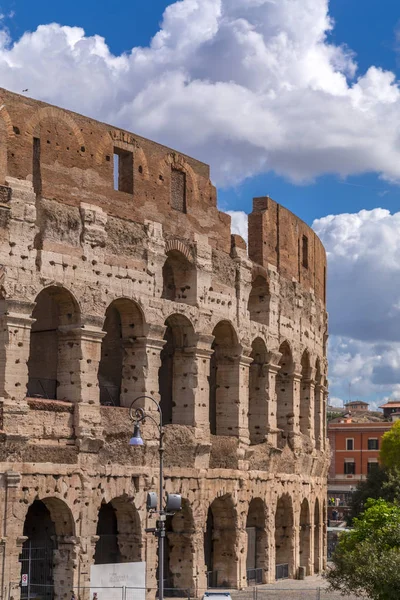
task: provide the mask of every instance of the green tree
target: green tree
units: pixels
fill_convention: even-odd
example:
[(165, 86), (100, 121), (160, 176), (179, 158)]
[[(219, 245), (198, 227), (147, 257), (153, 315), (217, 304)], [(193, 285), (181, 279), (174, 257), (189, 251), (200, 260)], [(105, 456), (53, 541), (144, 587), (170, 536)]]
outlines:
[(340, 591), (344, 595), (354, 594), (359, 595), (366, 595), (373, 600), (398, 600), (400, 596), (400, 507), (395, 504), (389, 503), (382, 499), (376, 500), (371, 499), (366, 502), (365, 511), (353, 521), (354, 528), (350, 531), (341, 533), (339, 542), (332, 559), (334, 564), (333, 568), (328, 572), (327, 577), (331, 589)]
[(380, 457), (381, 464), (388, 469), (396, 469), (400, 470), (400, 421), (396, 421), (390, 430), (385, 433), (382, 438)]

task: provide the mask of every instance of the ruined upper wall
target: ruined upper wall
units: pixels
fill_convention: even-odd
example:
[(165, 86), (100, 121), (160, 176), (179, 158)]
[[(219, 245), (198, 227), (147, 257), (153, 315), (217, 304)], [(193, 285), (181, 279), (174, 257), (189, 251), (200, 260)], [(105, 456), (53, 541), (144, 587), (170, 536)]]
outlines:
[(253, 210), (249, 217), (249, 256), (251, 260), (265, 267), (269, 264), (275, 266), (280, 275), (286, 279), (294, 279), (307, 289), (313, 290), (316, 296), (326, 304), (326, 252), (320, 240), (313, 230), (291, 212), (268, 197), (262, 197), (253, 199)]
[[(217, 209), (215, 189), (209, 178), (209, 167), (205, 164), (134, 134), (56, 107), (0, 89), (0, 186), (7, 176), (32, 181), (37, 195), (74, 206), (86, 202), (100, 206), (108, 215), (142, 223), (148, 218), (163, 223), (165, 231), (178, 236), (185, 232), (185, 237), (198, 233), (208, 235), (211, 245), (226, 252), (230, 252), (230, 217)], [(114, 154), (118, 154), (119, 168), (119, 190), (114, 190)]]

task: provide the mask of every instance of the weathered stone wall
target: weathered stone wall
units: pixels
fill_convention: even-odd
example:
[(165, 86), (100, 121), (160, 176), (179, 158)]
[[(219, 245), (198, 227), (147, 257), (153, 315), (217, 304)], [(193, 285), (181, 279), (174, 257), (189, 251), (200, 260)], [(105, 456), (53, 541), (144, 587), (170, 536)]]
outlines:
[[(36, 534), (34, 524), (45, 518), (55, 559), (52, 576), (58, 598), (88, 585), (90, 564), (107, 559), (146, 560), (149, 595), (154, 595), (156, 584), (156, 541), (143, 530), (155, 522), (145, 513), (146, 492), (158, 489), (158, 435), (150, 420), (143, 425), (144, 448), (129, 448), (132, 426), (127, 411), (133, 399), (148, 395), (161, 402), (165, 426), (165, 471), (167, 492), (182, 493), (185, 509), (168, 522), (167, 584), (200, 593), (213, 580), (236, 587), (246, 586), (246, 568), (261, 568), (263, 581), (274, 580), (276, 560), (287, 563), (291, 577), (301, 564), (309, 574), (324, 568), (326, 476), (329, 463), (325, 424), (327, 387), (325, 291), (325, 255), (319, 240), (305, 224), (270, 199), (257, 199), (250, 223), (250, 259), (243, 239), (230, 235), (228, 216), (219, 212), (206, 165), (131, 134), (54, 107), (0, 90), (0, 285), (0, 422), (0, 525), (2, 529), (0, 570), (2, 591), (16, 597), (21, 574), (20, 557)], [(113, 153), (118, 154), (120, 190), (114, 190)], [(255, 527), (255, 556), (248, 554), (248, 536)], [(155, 407), (144, 398), (138, 404), (148, 411)], [(102, 538), (114, 540), (102, 547)]]

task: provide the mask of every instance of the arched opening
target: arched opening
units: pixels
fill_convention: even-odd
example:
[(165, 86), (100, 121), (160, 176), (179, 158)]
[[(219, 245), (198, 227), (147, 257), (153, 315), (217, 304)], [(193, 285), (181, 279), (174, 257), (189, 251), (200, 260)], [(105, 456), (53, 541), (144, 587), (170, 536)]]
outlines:
[(276, 579), (287, 577), (293, 577), (293, 571), (294, 565), (293, 561), (294, 543), (293, 510), (292, 499), (286, 494), (279, 498), (276, 509), (275, 518), (275, 542), (276, 564)]
[(143, 364), (145, 357), (136, 339), (143, 336), (144, 321), (141, 309), (133, 301), (121, 298), (112, 302), (107, 309), (103, 329), (105, 333), (101, 347), (101, 357), (98, 372), (98, 377), (100, 392), (100, 403), (104, 405), (128, 406), (133, 398), (143, 393)]
[(208, 587), (235, 587), (237, 583), (236, 562), (236, 553), (235, 549), (236, 541), (236, 513), (231, 496), (228, 494), (214, 500), (210, 506), (208, 512), (204, 543), (205, 563), (207, 571), (207, 583)]
[(182, 253), (177, 250), (170, 250), (167, 254), (167, 258), (164, 264), (162, 272), (163, 278), (163, 287), (162, 298), (173, 301), (189, 304), (196, 304), (196, 271), (194, 266)]
[(306, 575), (311, 575), (311, 535), (310, 512), (308, 500), (304, 499), (301, 505), (300, 518), (300, 558), (299, 562), (300, 566), (305, 567), (306, 571)]
[(301, 373), (300, 402), (300, 430), (303, 435), (310, 437), (312, 432), (312, 417), (311, 394), (311, 371), (309, 354), (306, 350), (302, 355), (301, 364)]
[(265, 277), (258, 275), (252, 283), (251, 291), (249, 296), (248, 307), (248, 312), (249, 310), (251, 320), (262, 324), (269, 325), (270, 299), (270, 292), (268, 283)]
[(26, 575), (28, 579), (28, 585), (21, 588), (21, 598), (42, 598), (46, 600), (53, 600), (53, 598), (63, 598), (66, 594), (70, 593), (73, 586), (74, 545), (70, 537), (74, 535), (74, 522), (70, 510), (65, 503), (56, 498), (46, 498), (42, 500), (35, 500), (29, 508), (24, 522), (23, 535), (28, 538), (23, 545), (20, 559), (21, 563), (21, 575)]
[(30, 338), (30, 348), (28, 364), (28, 377), (27, 396), (32, 397), (65, 400), (73, 400), (79, 398), (79, 385), (76, 380), (79, 376), (80, 364), (80, 340), (76, 334), (80, 327), (80, 313), (78, 305), (70, 292), (60, 287), (52, 286), (41, 291), (36, 299), (36, 304), (32, 314), (33, 321)]
[(220, 321), (213, 330), (214, 340), (212, 346), (213, 351), (210, 362), (209, 393), (209, 412), (210, 432), (215, 435), (237, 435), (239, 422), (238, 408), (239, 390), (239, 372), (238, 357), (239, 353), (237, 335), (231, 323), (227, 321)]
[(195, 528), (191, 509), (188, 501), (183, 498), (182, 505), (182, 510), (173, 516), (167, 518), (167, 529), (165, 549), (165, 588), (185, 590), (192, 590), (195, 586), (194, 578), (195, 572), (193, 538)]
[(142, 550), (142, 544), (140, 522), (138, 513), (134, 505), (125, 497), (114, 498), (110, 503), (102, 503), (98, 515), (98, 520), (96, 534), (99, 538), (96, 543), (94, 559), (94, 564), (109, 564), (116, 563), (137, 562), (141, 560)]
[(182, 315), (175, 314), (169, 317), (165, 323), (167, 327), (164, 337), (165, 343), (161, 352), (161, 365), (159, 371), (159, 386), (160, 400), (164, 424), (172, 423), (193, 426), (194, 422), (194, 386), (193, 382), (194, 366), (194, 354), (188, 350), (194, 346), (194, 328), (188, 319)]
[(253, 341), (252, 348), (251, 357), (253, 361), (250, 366), (249, 381), (249, 429), (250, 443), (255, 444), (260, 443), (265, 441), (268, 430), (269, 403), (268, 400), (268, 375), (266, 367), (267, 355), (267, 351), (265, 343), (261, 338), (257, 338)]
[(315, 387), (314, 390), (314, 431), (316, 446), (317, 449), (321, 450), (322, 435), (322, 431), (323, 427), (322, 422), (323, 410), (322, 406), (321, 373), (321, 366), (318, 358), (316, 361)]
[(292, 375), (293, 369), (293, 362), (291, 350), (288, 342), (283, 342), (278, 351), (282, 354), (279, 363), (280, 369), (276, 376), (277, 421), (277, 426), (282, 432), (282, 437), (284, 441), (288, 436), (289, 432), (293, 430), (294, 407), (293, 396), (293, 379)]
[(320, 508), (319, 501), (320, 500), (316, 499), (314, 511), (314, 573), (320, 573), (320, 553), (321, 555), (320, 548), (321, 539), (320, 522)]
[(266, 526), (267, 519), (265, 502), (260, 498), (254, 498), (251, 502), (249, 507), (246, 524), (247, 542), (247, 555), (246, 564), (248, 585), (265, 583), (267, 579), (266, 575), (268, 562), (268, 538)]

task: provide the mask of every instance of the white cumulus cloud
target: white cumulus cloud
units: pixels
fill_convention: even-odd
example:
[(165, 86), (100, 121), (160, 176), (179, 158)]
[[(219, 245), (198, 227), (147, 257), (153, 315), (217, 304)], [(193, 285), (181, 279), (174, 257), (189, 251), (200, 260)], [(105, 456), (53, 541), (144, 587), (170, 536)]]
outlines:
[(386, 396), (400, 398), (400, 212), (391, 215), (388, 210), (378, 208), (370, 211), (363, 210), (356, 214), (331, 215), (314, 221), (313, 227), (326, 247), (328, 259), (328, 303), (330, 331), (329, 355), (330, 361), (330, 386), (336, 393), (346, 397), (375, 397), (374, 407)]
[(301, 183), (324, 173), (337, 173), (342, 176), (374, 171), (391, 181), (400, 181), (400, 91), (394, 74), (373, 66), (359, 75), (352, 51), (329, 42), (329, 34), (335, 25), (329, 15), (327, 0), (181, 0), (167, 7), (159, 30), (148, 47), (135, 47), (128, 53), (114, 57), (102, 36), (86, 36), (83, 29), (53, 23), (39, 26), (36, 31), (25, 33), (17, 42), (11, 42), (0, 23), (0, 85), (18, 92), (28, 87), (30, 95), (121, 126), (169, 145), (211, 163), (214, 181), (219, 185), (235, 184), (252, 175), (270, 170)]

